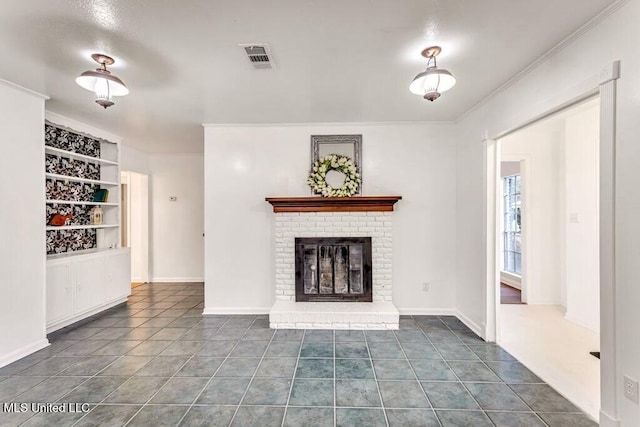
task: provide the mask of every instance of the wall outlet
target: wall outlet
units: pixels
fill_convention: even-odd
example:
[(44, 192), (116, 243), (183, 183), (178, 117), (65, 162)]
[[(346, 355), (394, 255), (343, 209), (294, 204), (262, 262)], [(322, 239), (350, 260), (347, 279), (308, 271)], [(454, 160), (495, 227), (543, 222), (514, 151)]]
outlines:
[(423, 285), (423, 292), (429, 292), (430, 288), (430, 282), (424, 282)]
[(639, 403), (639, 386), (638, 381), (634, 380), (628, 376), (624, 376), (624, 394), (626, 398), (636, 403)]

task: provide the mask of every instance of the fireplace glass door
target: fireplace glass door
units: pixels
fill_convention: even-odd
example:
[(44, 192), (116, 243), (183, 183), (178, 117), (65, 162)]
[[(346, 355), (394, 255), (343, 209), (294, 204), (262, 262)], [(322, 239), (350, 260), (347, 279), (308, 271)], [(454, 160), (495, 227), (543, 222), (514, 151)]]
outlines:
[(371, 238), (296, 238), (295, 242), (296, 250), (296, 301), (372, 301), (371, 280)]

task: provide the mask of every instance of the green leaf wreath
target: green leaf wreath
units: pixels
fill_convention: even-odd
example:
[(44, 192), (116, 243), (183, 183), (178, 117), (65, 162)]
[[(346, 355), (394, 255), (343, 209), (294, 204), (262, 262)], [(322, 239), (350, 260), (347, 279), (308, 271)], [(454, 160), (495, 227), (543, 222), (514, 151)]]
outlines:
[[(350, 157), (336, 154), (331, 154), (317, 160), (313, 165), (307, 181), (314, 193), (319, 194), (325, 197), (350, 197), (357, 193), (358, 188), (361, 182), (361, 178), (353, 161)], [(339, 188), (332, 188), (326, 181), (326, 173), (333, 170), (340, 172), (346, 176), (343, 185)]]

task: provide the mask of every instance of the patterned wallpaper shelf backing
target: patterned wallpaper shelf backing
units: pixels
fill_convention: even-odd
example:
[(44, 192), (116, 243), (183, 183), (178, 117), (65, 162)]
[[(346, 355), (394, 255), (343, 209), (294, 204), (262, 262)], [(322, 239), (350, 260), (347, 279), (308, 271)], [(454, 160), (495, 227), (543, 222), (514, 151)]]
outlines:
[(94, 164), (68, 158), (63, 155), (59, 156), (52, 154), (46, 154), (45, 163), (46, 173), (56, 174), (76, 177), (96, 180), (100, 180), (100, 167)]
[(55, 204), (47, 204), (46, 209), (46, 216), (45, 221), (49, 221), (52, 216), (58, 213), (62, 215), (72, 214), (72, 217), (66, 225), (91, 225), (90, 215), (90, 211), (94, 206), (73, 205)]
[[(101, 141), (97, 139), (75, 133), (69, 130), (59, 128), (45, 123), (45, 145), (79, 154), (100, 158), (101, 152)], [(97, 244), (96, 229), (82, 229), (78, 230), (61, 229), (46, 231), (46, 246), (47, 254), (54, 254), (96, 248)], [(46, 154), (45, 161), (45, 171), (49, 173), (96, 180), (100, 180), (100, 166), (95, 164), (65, 157), (64, 155)], [(46, 178), (46, 198), (50, 200), (83, 201), (92, 202), (95, 191), (100, 188), (99, 185)], [(57, 213), (64, 215), (71, 213), (73, 218), (66, 225), (90, 225), (90, 210), (93, 206), (55, 204), (47, 203), (44, 220), (47, 222)]]
[(46, 247), (48, 255), (80, 250), (91, 249), (96, 247), (96, 229), (88, 229), (74, 230), (63, 229), (59, 230), (46, 231)]
[(95, 191), (101, 187), (96, 184), (78, 182), (47, 178), (46, 181), (46, 199), (51, 200), (81, 201), (92, 202)]
[(45, 124), (45, 145), (48, 146), (64, 150), (97, 158), (100, 158), (101, 149), (100, 140), (79, 134), (47, 124)]

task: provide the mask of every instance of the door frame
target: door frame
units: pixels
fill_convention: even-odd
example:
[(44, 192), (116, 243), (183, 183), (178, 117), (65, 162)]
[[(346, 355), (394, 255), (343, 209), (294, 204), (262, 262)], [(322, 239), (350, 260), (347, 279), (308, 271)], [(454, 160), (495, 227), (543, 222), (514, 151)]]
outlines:
[(601, 399), (600, 422), (603, 426), (617, 425), (617, 399), (619, 379), (617, 373), (617, 340), (615, 320), (616, 297), (615, 292), (615, 188), (616, 102), (617, 80), (619, 76), (620, 61), (615, 61), (605, 67), (597, 74), (592, 87), (583, 88), (575, 93), (564, 93), (564, 97), (552, 100), (553, 104), (543, 112), (519, 123), (515, 123), (507, 130), (490, 136), (487, 131), (483, 137), (485, 156), (485, 187), (484, 208), (486, 254), (485, 259), (485, 340), (495, 343), (497, 336), (497, 313), (499, 301), (498, 285), (499, 271), (497, 260), (499, 248), (498, 242), (500, 229), (498, 224), (499, 194), (500, 139), (512, 133), (565, 109), (595, 96), (600, 97), (600, 139), (599, 150), (600, 162), (599, 166), (600, 178), (599, 190), (600, 286)]
[[(136, 234), (140, 243), (140, 247), (131, 251), (132, 262), (138, 262), (141, 266), (141, 277), (139, 278), (142, 283), (148, 283), (150, 279), (149, 246), (149, 184), (148, 175), (130, 171), (122, 171), (121, 176), (122, 182), (126, 182), (127, 186), (126, 202), (127, 204), (127, 216), (121, 220), (126, 221), (127, 241), (129, 247), (131, 247), (132, 234)], [(133, 229), (132, 224), (132, 200), (134, 197), (139, 199), (140, 206), (138, 219), (140, 224), (140, 229)], [(140, 184), (134, 186), (138, 188), (132, 196), (134, 185), (134, 177)]]

